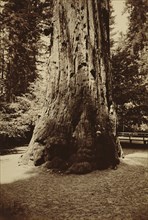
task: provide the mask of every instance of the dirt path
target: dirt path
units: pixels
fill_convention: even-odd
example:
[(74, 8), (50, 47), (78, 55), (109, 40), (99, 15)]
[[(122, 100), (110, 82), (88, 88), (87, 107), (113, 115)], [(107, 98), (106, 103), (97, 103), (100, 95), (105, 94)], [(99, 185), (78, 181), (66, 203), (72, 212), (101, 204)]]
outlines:
[(1, 211), (4, 220), (14, 219), (41, 220), (121, 220), (148, 220), (148, 214), (147, 210), (148, 204), (148, 186), (147, 182), (148, 172), (148, 151), (144, 150), (136, 150), (126, 149), (125, 152), (126, 156), (116, 171), (114, 170), (96, 171), (86, 175), (68, 175), (56, 174), (44, 169), (18, 165), (18, 159), (21, 154), (16, 154), (1, 156)]

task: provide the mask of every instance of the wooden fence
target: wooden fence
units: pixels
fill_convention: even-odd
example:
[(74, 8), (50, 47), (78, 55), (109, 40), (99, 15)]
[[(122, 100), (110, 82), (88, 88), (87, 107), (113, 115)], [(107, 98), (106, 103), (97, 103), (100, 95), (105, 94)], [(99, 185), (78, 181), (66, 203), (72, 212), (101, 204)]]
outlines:
[(144, 145), (148, 144), (148, 133), (144, 132), (118, 132), (117, 135), (119, 138), (121, 142), (127, 142), (131, 143), (146, 144)]

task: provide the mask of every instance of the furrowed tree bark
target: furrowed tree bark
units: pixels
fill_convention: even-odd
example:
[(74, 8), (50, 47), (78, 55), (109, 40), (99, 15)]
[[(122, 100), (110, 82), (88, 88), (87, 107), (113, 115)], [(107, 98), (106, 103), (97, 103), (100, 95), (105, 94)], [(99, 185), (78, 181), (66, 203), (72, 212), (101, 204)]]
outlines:
[(47, 92), (45, 104), (43, 112), (35, 128), (28, 150), (22, 158), (24, 163), (28, 163), (31, 159), (35, 165), (40, 165), (46, 162), (49, 168), (54, 168), (77, 173), (82, 173), (89, 172), (98, 168), (106, 168), (113, 164), (117, 158), (115, 146), (113, 142), (111, 129), (109, 121), (109, 109), (112, 101), (111, 77), (109, 59), (109, 9), (107, 0), (102, 1), (94, 0), (57, 0), (54, 4), (52, 30), (51, 34), (50, 57), (49, 63)]

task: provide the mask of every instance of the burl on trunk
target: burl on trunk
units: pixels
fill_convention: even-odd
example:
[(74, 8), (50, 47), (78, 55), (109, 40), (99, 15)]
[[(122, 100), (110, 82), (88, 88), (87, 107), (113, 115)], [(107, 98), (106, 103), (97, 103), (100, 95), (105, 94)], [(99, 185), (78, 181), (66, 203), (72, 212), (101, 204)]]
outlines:
[(102, 1), (94, 0), (57, 0), (54, 4), (51, 33), (50, 38), (51, 45), (47, 85), (47, 93), (43, 112), (35, 128), (28, 150), (23, 156), (23, 162), (28, 163), (31, 159), (35, 165), (39, 165), (46, 163), (49, 168), (64, 170), (77, 173), (86, 173), (98, 168), (106, 168), (118, 161), (116, 153), (116, 148), (112, 134), (109, 118), (109, 108), (112, 103), (111, 86), (111, 77), (109, 59), (109, 4), (107, 0)]

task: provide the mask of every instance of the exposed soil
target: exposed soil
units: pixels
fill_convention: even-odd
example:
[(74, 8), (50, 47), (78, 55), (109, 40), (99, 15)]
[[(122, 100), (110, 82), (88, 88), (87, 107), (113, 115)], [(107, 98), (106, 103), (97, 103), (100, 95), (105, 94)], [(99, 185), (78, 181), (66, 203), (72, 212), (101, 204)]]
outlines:
[(83, 175), (67, 175), (60, 173), (52, 173), (51, 171), (44, 168), (23, 166), (18, 164), (18, 159), (25, 148), (17, 148), (14, 155), (13, 153), (1, 156), (1, 215), (0, 220), (11, 220), (16, 219), (23, 220), (148, 220), (148, 214), (148, 150), (129, 149), (125, 149), (124, 152), (126, 156), (124, 160), (122, 160), (117, 170), (110, 169), (102, 171), (97, 171)]

